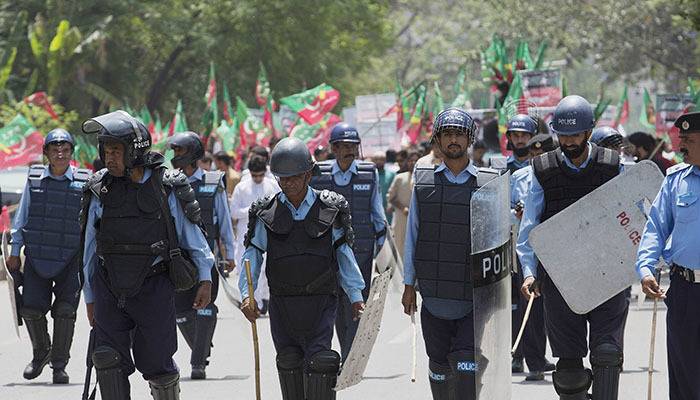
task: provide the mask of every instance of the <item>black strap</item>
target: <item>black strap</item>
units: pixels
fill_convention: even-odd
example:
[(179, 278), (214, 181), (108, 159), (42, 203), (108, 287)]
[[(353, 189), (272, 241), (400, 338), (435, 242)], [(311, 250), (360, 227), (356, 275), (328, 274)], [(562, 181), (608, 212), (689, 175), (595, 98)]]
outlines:
[(175, 230), (173, 218), (169, 208), (164, 201), (167, 197), (162, 181), (162, 174), (160, 170), (155, 169), (151, 172), (155, 175), (150, 180), (156, 192), (161, 194), (161, 196), (156, 196), (164, 218), (166, 223), (166, 228), (169, 245), (169, 247), (166, 258), (169, 259), (179, 254), (180, 252), (177, 235)]
[(336, 276), (335, 270), (329, 268), (328, 270), (319, 276), (307, 285), (303, 286), (290, 285), (283, 282), (275, 282), (270, 289), (276, 294), (282, 296), (291, 296), (310, 295), (319, 294), (316, 292), (328, 283), (335, 280)]

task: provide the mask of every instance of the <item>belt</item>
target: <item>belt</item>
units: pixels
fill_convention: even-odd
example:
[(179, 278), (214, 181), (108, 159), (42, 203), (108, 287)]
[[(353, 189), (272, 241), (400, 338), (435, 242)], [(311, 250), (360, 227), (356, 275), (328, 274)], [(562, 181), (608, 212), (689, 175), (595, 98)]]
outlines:
[(681, 277), (685, 280), (691, 283), (700, 283), (700, 270), (695, 270), (686, 268), (676, 264), (673, 264), (671, 268), (671, 272)]

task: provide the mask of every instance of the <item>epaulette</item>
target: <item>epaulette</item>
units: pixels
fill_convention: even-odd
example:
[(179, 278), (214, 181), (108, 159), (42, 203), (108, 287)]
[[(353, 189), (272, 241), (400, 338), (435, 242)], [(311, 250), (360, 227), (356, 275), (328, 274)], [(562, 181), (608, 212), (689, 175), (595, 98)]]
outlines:
[(255, 228), (257, 221), (257, 216), (259, 212), (268, 208), (276, 197), (276, 194), (271, 194), (257, 200), (252, 203), (249, 209), (249, 214), (247, 232), (244, 238), (244, 246), (246, 247), (250, 246), (252, 240), (255, 232)]
[(28, 173), (28, 179), (30, 183), (31, 187), (37, 187), (41, 186), (41, 180), (43, 175), (45, 171), (48, 167), (45, 165), (39, 164), (35, 164), (30, 167)]
[[(201, 223), (201, 208), (198, 201), (196, 199), (196, 195), (189, 183), (186, 175), (179, 170), (164, 170), (162, 181), (164, 185), (170, 186), (176, 198), (180, 204), (188, 220), (197, 225)], [(158, 169), (154, 169), (152, 173), (159, 173)]]
[(684, 163), (680, 163), (669, 167), (666, 171), (666, 176), (669, 176), (685, 169), (691, 166), (692, 165)]
[(74, 171), (73, 172), (73, 181), (76, 182), (88, 182), (88, 181), (92, 175), (92, 171), (88, 169), (80, 168), (79, 168)]

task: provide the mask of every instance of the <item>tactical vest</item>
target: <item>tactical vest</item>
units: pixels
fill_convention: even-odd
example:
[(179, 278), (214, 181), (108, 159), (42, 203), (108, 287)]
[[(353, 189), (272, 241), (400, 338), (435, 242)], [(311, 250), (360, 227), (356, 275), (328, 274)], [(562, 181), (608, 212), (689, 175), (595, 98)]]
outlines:
[[(371, 218), (372, 204), (372, 195), (375, 191), (377, 183), (374, 164), (370, 162), (355, 161), (358, 174), (353, 174), (349, 184), (344, 186), (338, 185), (333, 178), (332, 171), (334, 160), (319, 163), (321, 175), (313, 178), (310, 185), (316, 190), (329, 190), (343, 195), (350, 205), (353, 227), (355, 235), (353, 251), (360, 268), (371, 263), (373, 256), (376, 232)], [(367, 271), (362, 271), (365, 276)]]
[(339, 209), (326, 206), (318, 196), (304, 220), (295, 221), (289, 208), (276, 197), (267, 208), (258, 213), (258, 217), (264, 223), (267, 233), (267, 257), (266, 272), (271, 294), (281, 296), (336, 295), (338, 290), (338, 267), (332, 237), (332, 228)]
[(434, 167), (417, 167), (415, 171), (415, 191), (419, 222), (417, 239), (414, 256), (414, 265), (422, 297), (428, 297), (457, 300), (471, 300), (473, 295), (470, 259), (471, 250), (470, 203), (472, 194), (478, 189), (477, 178), (472, 176), (463, 184), (451, 183), (445, 176), (444, 172), (436, 172)]
[(73, 179), (56, 180), (49, 177), (41, 179), (42, 175), (49, 166), (35, 165), (30, 168), (28, 179), (30, 198), (27, 222), (22, 229), (22, 234), (25, 246), (25, 253), (35, 271), (42, 277), (46, 279), (52, 278), (59, 274), (77, 256), (80, 245), (80, 227), (79, 223), (80, 205), (83, 186), (92, 173), (85, 169), (76, 169), (73, 173)]
[[(111, 290), (119, 297), (131, 297), (138, 293), (146, 277), (155, 273), (165, 272), (166, 268), (153, 267), (153, 263), (159, 255), (163, 256), (167, 254), (168, 246), (167, 228), (157, 196), (163, 196), (154, 186), (156, 174), (163, 174), (164, 168), (153, 169), (151, 176), (142, 184), (133, 182), (128, 178), (116, 178), (106, 174), (102, 181), (102, 189), (98, 192), (103, 209), (97, 236), (97, 254), (101, 257)], [(163, 200), (167, 206), (167, 193)]]
[(619, 154), (610, 149), (599, 147), (593, 144), (591, 148), (591, 157), (587, 166), (579, 171), (575, 171), (566, 165), (561, 149), (548, 152), (533, 159), (533, 168), (536, 177), (544, 191), (545, 205), (541, 218), (541, 222), (545, 221), (574, 203), (578, 200), (613, 178), (619, 174)]
[(190, 183), (191, 186), (195, 193), (201, 209), (201, 215), (202, 221), (210, 248), (214, 251), (217, 247), (217, 242), (220, 237), (220, 227), (218, 221), (215, 224), (215, 205), (214, 207), (215, 198), (219, 192), (223, 191), (224, 187), (222, 183), (222, 177), (224, 173), (220, 171), (205, 171), (201, 180), (196, 180)]

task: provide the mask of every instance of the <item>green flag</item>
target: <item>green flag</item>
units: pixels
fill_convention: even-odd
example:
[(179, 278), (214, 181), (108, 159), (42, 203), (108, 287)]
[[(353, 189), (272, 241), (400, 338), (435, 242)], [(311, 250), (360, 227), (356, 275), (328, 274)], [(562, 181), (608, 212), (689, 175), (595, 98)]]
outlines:
[(204, 98), (206, 104), (206, 108), (202, 120), (202, 124), (204, 128), (203, 133), (206, 136), (218, 127), (218, 118), (217, 95), (217, 90), (215, 76), (215, 67), (213, 62), (210, 63), (209, 81)]
[(648, 129), (655, 129), (655, 108), (652, 100), (648, 90), (644, 87), (643, 102), (642, 109), (640, 113), (639, 121), (642, 126)]
[(438, 82), (436, 82), (438, 81), (434, 82), (434, 94), (435, 96), (433, 104), (433, 115), (437, 116), (437, 114), (445, 108), (444, 103)]

